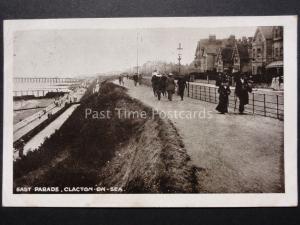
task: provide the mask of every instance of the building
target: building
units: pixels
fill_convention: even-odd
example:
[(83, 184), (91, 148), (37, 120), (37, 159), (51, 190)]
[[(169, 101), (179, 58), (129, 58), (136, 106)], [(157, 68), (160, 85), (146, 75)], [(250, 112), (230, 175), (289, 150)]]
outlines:
[(223, 46), (222, 40), (216, 39), (216, 35), (210, 35), (208, 39), (201, 39), (198, 43), (196, 50), (194, 64), (195, 67), (198, 72), (202, 72), (213, 71), (215, 67), (216, 59), (218, 51), (219, 48)]
[(266, 68), (267, 69), (269, 74), (272, 74), (272, 76), (282, 76), (283, 74), (283, 27), (281, 26), (277, 26), (273, 27), (272, 35), (273, 37), (272, 54), (272, 62), (267, 65)]
[(255, 32), (252, 44), (252, 74), (255, 75), (261, 75), (265, 73), (266, 66), (273, 61), (273, 27), (269, 26), (264, 26), (266, 27), (258, 27)]
[(233, 51), (233, 68), (231, 72), (236, 73), (234, 72), (247, 73), (251, 73), (251, 56), (250, 58), (252, 47), (252, 39), (250, 38), (243, 37), (242, 40), (239, 40), (235, 43)]
[(266, 80), (270, 80), (274, 76), (283, 76), (283, 27), (277, 26), (268, 26), (264, 27), (258, 27), (255, 33), (252, 46), (252, 75), (263, 75), (269, 78)]
[[(197, 72), (208, 72), (217, 71), (218, 59), (221, 64), (221, 62), (222, 54), (221, 49), (228, 49), (233, 47), (235, 43), (236, 40), (234, 35), (232, 35), (228, 38), (224, 39), (216, 39), (216, 35), (210, 35), (208, 39), (201, 39), (198, 43), (196, 50), (194, 62), (194, 66)], [(223, 54), (223, 58), (226, 54), (226, 60), (229, 53), (224, 50)], [(219, 65), (219, 68), (221, 68), (221, 65)]]
[(222, 72), (220, 73), (227, 72), (231, 72), (233, 67), (233, 47), (227, 47), (229, 46), (222, 48), (219, 48), (216, 61), (216, 65), (215, 65), (217, 73), (218, 72)]
[(243, 38), (242, 40), (235, 40), (228, 42), (228, 40), (225, 47), (223, 47), (219, 48), (219, 49), (215, 66), (217, 72), (224, 72), (233, 73), (238, 72), (247, 73), (251, 72), (251, 62), (250, 58), (252, 43), (252, 38), (248, 38), (244, 37)]

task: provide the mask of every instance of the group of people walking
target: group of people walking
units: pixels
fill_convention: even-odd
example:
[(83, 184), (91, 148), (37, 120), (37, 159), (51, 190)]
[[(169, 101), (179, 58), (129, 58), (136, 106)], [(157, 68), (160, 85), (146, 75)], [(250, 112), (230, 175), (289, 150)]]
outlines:
[(137, 86), (137, 84), (141, 85), (142, 79), (142, 74), (135, 73), (133, 76), (134, 85)]
[[(243, 74), (235, 74), (234, 78), (224, 74), (219, 74), (219, 75), (216, 81), (216, 85), (218, 88), (219, 98), (219, 102), (216, 108), (217, 111), (223, 114), (228, 112), (229, 101), (229, 97), (231, 93), (230, 85), (235, 82), (235, 107), (236, 109), (237, 99), (239, 99), (239, 113), (243, 114), (245, 109), (245, 105), (249, 104), (249, 95), (252, 91), (252, 82)], [(184, 97), (185, 88), (187, 88), (187, 83), (185, 77), (183, 76), (178, 77), (177, 83), (174, 76), (172, 73), (167, 74), (161, 74), (155, 70), (152, 74), (151, 82), (154, 96), (160, 101), (163, 95), (170, 101), (174, 100), (172, 99), (177, 87), (177, 93), (180, 97), (182, 101)], [(141, 85), (142, 75), (135, 73), (132, 77), (135, 87), (137, 84)], [(119, 80), (120, 85), (124, 85), (123, 77), (120, 75)]]
[[(236, 96), (239, 100), (239, 113), (243, 115), (245, 107), (249, 102), (249, 94), (247, 94), (252, 92), (252, 87), (251, 83), (246, 77), (244, 74), (237, 74), (235, 77), (235, 94)], [(228, 113), (229, 97), (231, 93), (228, 76), (225, 75), (218, 79), (216, 83), (216, 84), (219, 88), (218, 87), (219, 99), (219, 103), (216, 108), (216, 110), (223, 114)], [(235, 108), (236, 106), (236, 100), (235, 102)]]
[(178, 88), (178, 95), (180, 95), (181, 99), (182, 100), (183, 100), (184, 94), (184, 89), (185, 89), (187, 85), (185, 80), (183, 77), (178, 79), (177, 83), (176, 84), (174, 76), (171, 72), (167, 75), (163, 74), (159, 74), (156, 70), (152, 74), (151, 82), (154, 96), (158, 98), (158, 100), (161, 100), (161, 96), (167, 96), (168, 100), (171, 101), (173, 100), (173, 95), (175, 92), (177, 86)]

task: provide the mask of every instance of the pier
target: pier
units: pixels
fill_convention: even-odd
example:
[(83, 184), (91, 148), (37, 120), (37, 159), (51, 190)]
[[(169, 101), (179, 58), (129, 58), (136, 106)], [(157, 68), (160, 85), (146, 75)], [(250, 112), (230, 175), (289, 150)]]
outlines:
[(66, 93), (71, 91), (65, 88), (46, 88), (48, 89), (34, 90), (23, 90), (13, 91), (13, 95), (14, 97), (21, 96), (26, 96), (33, 95), (37, 97), (41, 97), (46, 95), (47, 93), (52, 92), (62, 92)]
[(14, 77), (13, 80), (14, 82), (19, 83), (65, 83), (67, 84), (80, 82), (84, 79), (70, 78), (48, 78), (42, 77), (44, 78), (34, 77)]

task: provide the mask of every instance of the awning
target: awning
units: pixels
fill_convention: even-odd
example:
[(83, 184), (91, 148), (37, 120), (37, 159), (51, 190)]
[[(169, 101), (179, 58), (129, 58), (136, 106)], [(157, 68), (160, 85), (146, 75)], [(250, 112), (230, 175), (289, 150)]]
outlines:
[(276, 61), (272, 62), (266, 66), (267, 69), (272, 68), (284, 67), (283, 66), (283, 61)]

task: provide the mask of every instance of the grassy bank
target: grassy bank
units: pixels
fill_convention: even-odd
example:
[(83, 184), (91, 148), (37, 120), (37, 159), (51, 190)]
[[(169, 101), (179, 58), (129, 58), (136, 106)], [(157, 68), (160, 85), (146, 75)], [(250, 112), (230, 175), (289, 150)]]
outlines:
[[(127, 95), (125, 89), (105, 81), (101, 86), (100, 92), (94, 94), (90, 92), (85, 96), (80, 105), (58, 131), (45, 141), (38, 151), (31, 152), (24, 158), (14, 163), (14, 187), (21, 186), (58, 186), (62, 188), (66, 186), (90, 186), (121, 187), (126, 193), (137, 192), (145, 193), (178, 192), (194, 192), (193, 168), (189, 164), (189, 160), (180, 137), (171, 122), (152, 115), (152, 110)], [(103, 111), (111, 112), (110, 118), (102, 119), (97, 119), (90, 117), (85, 118), (86, 109), (91, 109), (98, 112)], [(146, 112), (147, 118), (129, 118), (120, 116), (115, 109), (139, 112)]]

